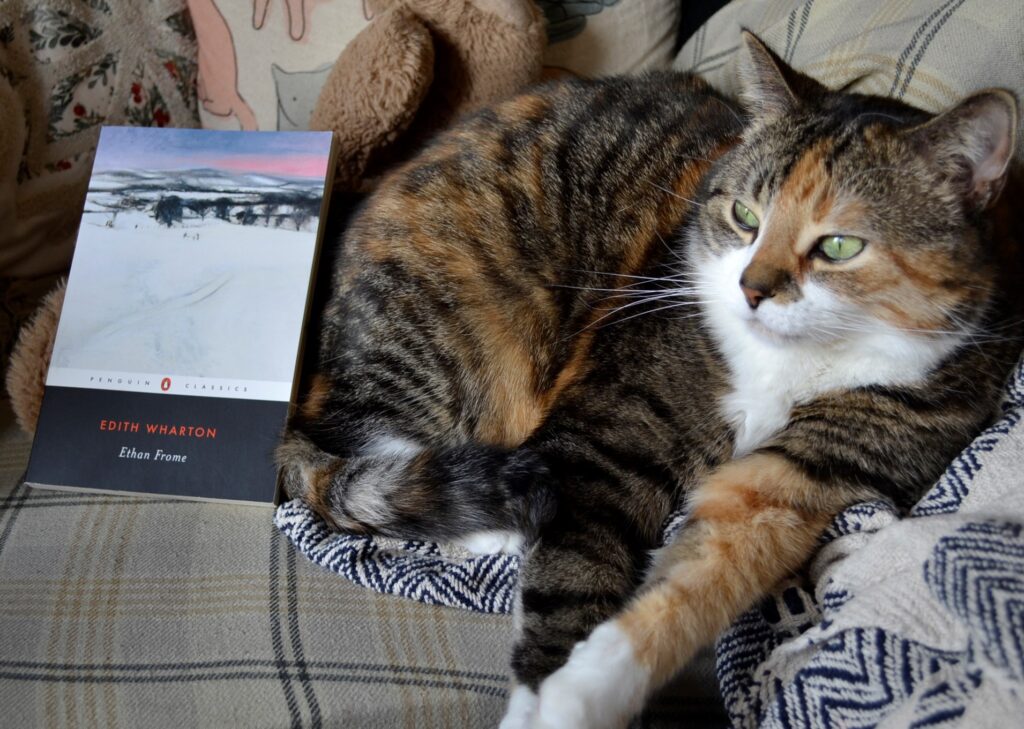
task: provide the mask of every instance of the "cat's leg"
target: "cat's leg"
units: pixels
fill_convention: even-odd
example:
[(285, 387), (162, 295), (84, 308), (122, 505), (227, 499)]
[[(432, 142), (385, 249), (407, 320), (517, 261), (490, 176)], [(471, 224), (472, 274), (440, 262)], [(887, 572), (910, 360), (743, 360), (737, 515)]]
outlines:
[(500, 537), (507, 548), (517, 548), (525, 537), (533, 535), (552, 509), (552, 499), (544, 479), (545, 465), (526, 448), (513, 451), (471, 443), (453, 447), (416, 450), (400, 453), (363, 448), (340, 457), (322, 448), (309, 436), (293, 427), (283, 435), (276, 453), (285, 490), (293, 498), (300, 498), (331, 526), (345, 531), (433, 541), (468, 541), (470, 546), (494, 546)]
[(499, 725), (498, 729), (530, 729), (534, 722), (539, 701), (536, 692), (528, 686), (521, 684), (515, 684), (510, 691), (510, 696), (504, 717)]
[(483, 555), (503, 553), (508, 554), (521, 554), (525, 543), (525, 537), (519, 532), (507, 530), (482, 530), (470, 534), (457, 540), (457, 543), (474, 555)]
[(590, 634), (593, 628), (616, 613), (635, 591), (647, 567), (647, 556), (656, 543), (658, 513), (642, 530), (620, 510), (614, 499), (602, 500), (600, 486), (590, 484), (595, 487), (590, 499), (574, 499), (562, 502), (554, 519), (543, 527), (539, 538), (527, 551), (520, 577), (519, 638), (513, 652), (512, 665), (516, 681), (502, 729), (533, 726), (537, 701), (536, 689), (543, 680), (565, 663), (573, 646)]
[(678, 538), (659, 553), (658, 562), (642, 592), (615, 618), (603, 623), (583, 642), (575, 647), (566, 665), (542, 683), (533, 725), (534, 729), (620, 728), (642, 709), (648, 696), (681, 669), (703, 645), (707, 644), (778, 581), (800, 567), (813, 552), (819, 536), (834, 514), (856, 497), (851, 491), (819, 483), (781, 454), (758, 453), (725, 464), (706, 479), (693, 495), (691, 517)]

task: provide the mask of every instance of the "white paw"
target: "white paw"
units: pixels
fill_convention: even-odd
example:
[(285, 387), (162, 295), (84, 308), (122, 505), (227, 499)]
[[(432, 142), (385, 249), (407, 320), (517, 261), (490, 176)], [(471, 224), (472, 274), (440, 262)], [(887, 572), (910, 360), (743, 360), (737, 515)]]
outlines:
[(542, 683), (539, 692), (539, 704), (532, 729), (617, 729), (625, 726), (633, 715), (642, 709), (649, 682), (648, 672), (635, 659), (632, 645), (627, 635), (613, 622), (606, 622), (597, 628), (587, 640), (576, 645), (567, 663)]
[(540, 702), (530, 729), (589, 729), (594, 725), (587, 719), (588, 713), (581, 697), (560, 688), (546, 689), (547, 681), (542, 685), (541, 691), (545, 693)]
[(517, 686), (511, 693), (506, 713), (500, 724), (498, 729), (530, 729), (535, 713), (538, 699), (535, 693), (525, 686)]
[(524, 543), (523, 537), (518, 533), (509, 531), (483, 531), (473, 533), (462, 538), (457, 542), (473, 554), (480, 555), (501, 553), (514, 554), (520, 554)]

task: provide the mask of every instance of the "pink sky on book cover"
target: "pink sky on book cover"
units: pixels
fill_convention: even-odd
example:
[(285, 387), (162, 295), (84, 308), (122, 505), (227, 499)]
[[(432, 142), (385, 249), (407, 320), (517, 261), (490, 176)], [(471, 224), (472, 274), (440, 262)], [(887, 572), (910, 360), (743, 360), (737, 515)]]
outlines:
[(257, 174), (322, 180), (326, 175), (331, 143), (331, 132), (250, 132), (132, 127), (103, 127), (94, 164), (94, 172), (125, 170), (158, 171), (174, 171), (209, 168), (237, 174)]

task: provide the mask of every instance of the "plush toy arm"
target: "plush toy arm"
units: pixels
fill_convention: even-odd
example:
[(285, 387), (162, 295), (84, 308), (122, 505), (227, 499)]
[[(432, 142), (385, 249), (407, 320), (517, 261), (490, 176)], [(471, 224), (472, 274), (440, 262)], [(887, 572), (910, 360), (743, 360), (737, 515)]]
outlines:
[(429, 31), (419, 19), (402, 6), (383, 12), (345, 47), (328, 76), (310, 120), (310, 129), (334, 131), (339, 141), (338, 167), (335, 182), (335, 190), (357, 190), (374, 157), (389, 146), (407, 128), (426, 94), (433, 79), (434, 47)]
[(34, 433), (42, 401), (44, 388), (67, 282), (62, 280), (52, 291), (45, 296), (29, 322), (22, 327), (10, 357), (6, 380), (6, 386), (13, 412), (20, 427), (30, 435)]

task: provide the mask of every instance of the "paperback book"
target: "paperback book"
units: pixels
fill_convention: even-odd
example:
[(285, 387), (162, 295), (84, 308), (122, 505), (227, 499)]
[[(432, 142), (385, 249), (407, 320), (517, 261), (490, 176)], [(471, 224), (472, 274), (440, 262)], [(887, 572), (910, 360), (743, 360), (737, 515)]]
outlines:
[(328, 132), (252, 132), (106, 127), (101, 132), (54, 346), (26, 480), (33, 486), (139, 493), (267, 504), (278, 502), (273, 449), (295, 399), (303, 330), (308, 311), (333, 168), (332, 135)]

